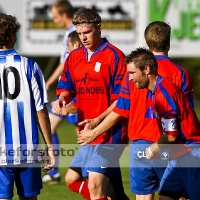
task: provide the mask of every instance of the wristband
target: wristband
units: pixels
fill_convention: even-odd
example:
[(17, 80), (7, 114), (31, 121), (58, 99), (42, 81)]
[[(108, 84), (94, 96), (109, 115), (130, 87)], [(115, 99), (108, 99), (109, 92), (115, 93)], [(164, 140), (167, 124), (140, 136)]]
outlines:
[(150, 148), (150, 147), (149, 145), (148, 152), (152, 157), (154, 155)]

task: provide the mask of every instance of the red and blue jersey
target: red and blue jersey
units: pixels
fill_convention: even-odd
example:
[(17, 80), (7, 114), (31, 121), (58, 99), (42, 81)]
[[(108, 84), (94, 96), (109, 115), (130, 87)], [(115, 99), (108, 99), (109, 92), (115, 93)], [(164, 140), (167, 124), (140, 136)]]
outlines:
[(128, 135), (129, 139), (134, 141), (137, 140), (146, 140), (151, 142), (155, 142), (160, 136), (161, 132), (158, 127), (157, 122), (155, 115), (152, 114), (152, 106), (151, 97), (147, 89), (143, 89), (141, 90), (137, 89), (134, 83), (129, 81), (129, 75), (130, 74), (126, 73), (123, 80), (119, 97), (118, 96), (118, 101), (113, 111), (124, 117), (128, 118)]
[[(78, 120), (79, 122), (85, 119), (91, 119), (97, 117), (101, 114), (116, 100), (117, 100), (123, 78), (126, 71), (126, 66), (124, 62), (124, 55), (121, 51), (104, 39), (104, 41), (99, 47), (96, 52), (95, 51), (88, 62), (88, 56), (87, 49), (83, 46), (71, 52), (68, 57), (65, 63), (64, 69), (57, 87), (57, 95), (60, 95), (61, 92), (65, 91), (73, 93), (76, 97), (75, 105), (78, 109)], [(121, 143), (126, 136), (127, 123), (124, 120), (107, 132), (96, 138), (94, 142), (95, 144), (104, 142), (117, 143)], [(80, 130), (84, 128), (81, 126)]]
[[(146, 89), (140, 90), (136, 88), (134, 83), (129, 81), (129, 75), (130, 74), (126, 73), (123, 80), (120, 93), (118, 99), (118, 101), (113, 111), (124, 117), (129, 118), (128, 129), (128, 133), (129, 139), (134, 140), (132, 141), (139, 140), (146, 140), (150, 142), (155, 142), (160, 138), (161, 132), (160, 128), (158, 127), (156, 118), (154, 114), (152, 114), (151, 96), (150, 92)], [(167, 56), (160, 56), (156, 56), (158, 64), (158, 72), (160, 76), (165, 77), (170, 80), (179, 87), (190, 103), (193, 107), (193, 86), (191, 78), (186, 70), (182, 68), (171, 62)]]
[(174, 63), (169, 60), (169, 57), (161, 55), (157, 55), (155, 56), (158, 63), (158, 73), (161, 77), (169, 79), (171, 81), (180, 88), (183, 93), (193, 107), (194, 107), (193, 96), (193, 85), (191, 77), (188, 72), (183, 68)]
[(170, 81), (159, 76), (158, 76), (154, 90), (151, 94), (152, 94), (152, 102), (153, 112), (156, 116), (158, 122), (162, 128), (162, 132), (167, 135), (178, 136), (177, 143), (185, 144), (185, 150), (179, 151), (172, 146), (172, 155), (175, 157), (179, 156), (187, 152), (188, 148), (191, 149), (192, 146), (199, 146), (200, 140), (200, 123), (196, 114), (194, 110), (191, 106), (189, 102), (184, 95), (177, 86)]

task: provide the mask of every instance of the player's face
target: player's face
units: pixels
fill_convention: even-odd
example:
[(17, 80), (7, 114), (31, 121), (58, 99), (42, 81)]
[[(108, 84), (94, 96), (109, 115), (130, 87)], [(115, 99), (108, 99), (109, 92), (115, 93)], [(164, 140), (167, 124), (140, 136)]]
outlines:
[(66, 16), (65, 12), (64, 14), (59, 14), (56, 8), (54, 7), (52, 7), (51, 12), (53, 19), (55, 23), (62, 27), (65, 27), (65, 22)]
[(101, 40), (101, 24), (97, 25), (97, 27), (92, 24), (81, 24), (76, 26), (76, 32), (77, 32), (82, 43), (86, 48), (92, 50), (92, 51), (97, 49)]
[(68, 45), (67, 52), (68, 54), (73, 50), (77, 48), (77, 46), (71, 42), (71, 38), (69, 36), (67, 44)]
[(129, 74), (129, 80), (135, 83), (135, 86), (139, 89), (141, 89), (148, 88), (149, 82), (148, 76), (146, 70), (142, 71), (133, 64), (135, 63), (129, 63), (127, 66), (127, 70)]

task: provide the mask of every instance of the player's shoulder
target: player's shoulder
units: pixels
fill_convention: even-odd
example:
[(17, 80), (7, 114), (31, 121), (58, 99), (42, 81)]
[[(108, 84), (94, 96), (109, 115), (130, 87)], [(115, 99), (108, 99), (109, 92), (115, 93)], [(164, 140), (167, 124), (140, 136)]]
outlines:
[(174, 69), (175, 73), (186, 74), (188, 74), (188, 71), (178, 64), (170, 60), (168, 60), (168, 62), (167, 60), (165, 64), (169, 65), (168, 66), (168, 68), (170, 68)]
[(69, 63), (69, 65), (73, 65), (73, 66), (80, 62), (85, 56), (85, 50), (83, 46), (81, 47), (80, 47), (76, 49), (75, 49), (71, 52), (70, 53), (67, 58), (65, 64), (66, 62), (68, 66)]
[(162, 82), (161, 80), (160, 89), (165, 93), (167, 93), (171, 95), (176, 95), (180, 93), (181, 93), (181, 91), (179, 87), (169, 79), (167, 78), (163, 78)]
[(21, 66), (23, 64), (24, 65), (31, 68), (36, 68), (40, 66), (36, 63), (38, 62), (36, 62), (32, 59), (18, 54), (16, 54), (14, 59), (20, 62), (21, 62)]
[(114, 45), (110, 43), (108, 43), (107, 48), (106, 47), (107, 51), (111, 51), (109, 52), (119, 56), (123, 56), (124, 57), (125, 56), (123, 52), (121, 51), (123, 50), (121, 50), (117, 47)]
[(68, 57), (73, 58), (78, 58), (79, 56), (79, 59), (81, 55), (84, 55), (84, 47), (82, 46), (80, 47), (75, 49), (71, 51)]

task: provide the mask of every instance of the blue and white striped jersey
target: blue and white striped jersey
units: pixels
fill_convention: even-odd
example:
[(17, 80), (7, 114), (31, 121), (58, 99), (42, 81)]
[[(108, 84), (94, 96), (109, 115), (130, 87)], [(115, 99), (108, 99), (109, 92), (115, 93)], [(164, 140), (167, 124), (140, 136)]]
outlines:
[(38, 130), (35, 115), (36, 111), (38, 111), (44, 108), (44, 106), (48, 101), (47, 91), (46, 91), (44, 78), (41, 70), (37, 63), (25, 57), (20, 56), (13, 48), (8, 50), (1, 50), (0, 53), (0, 165), (14, 164), (14, 165), (22, 163), (37, 161), (37, 151), (39, 140)]

